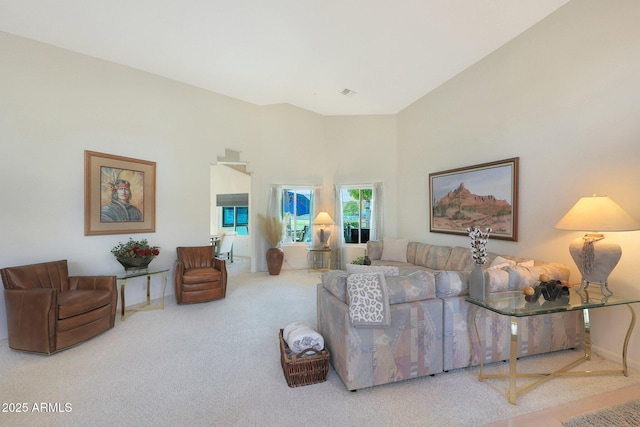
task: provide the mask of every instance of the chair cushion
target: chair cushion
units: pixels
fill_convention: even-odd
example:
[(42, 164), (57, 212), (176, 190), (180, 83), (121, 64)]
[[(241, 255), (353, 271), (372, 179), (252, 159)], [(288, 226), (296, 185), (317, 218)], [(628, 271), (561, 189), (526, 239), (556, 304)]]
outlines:
[(212, 282), (221, 280), (221, 272), (218, 270), (211, 267), (198, 267), (185, 270), (182, 277), (184, 284), (190, 284), (208, 282)]
[(190, 292), (197, 292), (208, 291), (216, 289), (222, 289), (222, 281), (215, 281), (213, 282), (205, 282), (192, 284), (182, 283), (182, 289), (183, 295)]
[(58, 303), (58, 319), (64, 319), (92, 311), (111, 303), (111, 292), (104, 290), (74, 290), (72, 291), (60, 292), (57, 299)]

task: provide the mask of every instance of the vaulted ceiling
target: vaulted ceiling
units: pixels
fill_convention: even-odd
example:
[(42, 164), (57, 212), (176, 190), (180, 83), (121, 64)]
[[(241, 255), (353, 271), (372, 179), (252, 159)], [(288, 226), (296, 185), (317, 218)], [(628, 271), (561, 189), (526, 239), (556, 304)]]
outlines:
[(565, 4), (570, 0), (100, 0), (0, 0), (0, 30), (158, 75), (259, 105), (286, 103), (325, 115), (395, 114), (523, 32)]

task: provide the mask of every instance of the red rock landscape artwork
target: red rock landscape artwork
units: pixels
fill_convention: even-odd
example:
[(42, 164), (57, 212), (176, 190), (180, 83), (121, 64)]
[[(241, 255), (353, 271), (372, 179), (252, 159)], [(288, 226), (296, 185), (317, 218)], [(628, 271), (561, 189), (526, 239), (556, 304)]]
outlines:
[(491, 238), (517, 241), (517, 218), (518, 158), (504, 160), (430, 174), (430, 231), (434, 232), (467, 235), (466, 229), (473, 226), (483, 229), (492, 228)]

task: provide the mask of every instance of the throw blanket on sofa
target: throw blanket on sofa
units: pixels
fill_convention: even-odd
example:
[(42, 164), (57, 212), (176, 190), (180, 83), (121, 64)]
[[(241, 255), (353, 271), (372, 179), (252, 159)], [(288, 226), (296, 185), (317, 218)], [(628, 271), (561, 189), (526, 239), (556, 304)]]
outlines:
[[(322, 336), (310, 326), (303, 322), (294, 322), (283, 328), (283, 338), (293, 353), (299, 354), (308, 349), (313, 349), (321, 352), (324, 348), (324, 340)], [(313, 354), (313, 352), (307, 352), (307, 354)]]
[(347, 279), (347, 289), (349, 301), (349, 315), (353, 327), (369, 327), (388, 326), (390, 323), (390, 311), (388, 293), (384, 275), (381, 273), (360, 273), (349, 275)]

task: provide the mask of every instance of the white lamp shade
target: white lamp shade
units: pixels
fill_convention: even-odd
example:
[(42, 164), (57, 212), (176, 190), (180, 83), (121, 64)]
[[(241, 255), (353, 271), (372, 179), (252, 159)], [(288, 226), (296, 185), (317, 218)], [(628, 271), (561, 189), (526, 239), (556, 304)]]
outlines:
[(554, 228), (565, 230), (602, 232), (609, 231), (632, 231), (640, 229), (640, 223), (625, 212), (620, 206), (607, 196), (592, 196), (581, 198), (558, 222)]
[(327, 212), (323, 211), (316, 216), (316, 217), (313, 222), (313, 224), (318, 225), (334, 225), (335, 223), (331, 217)]

